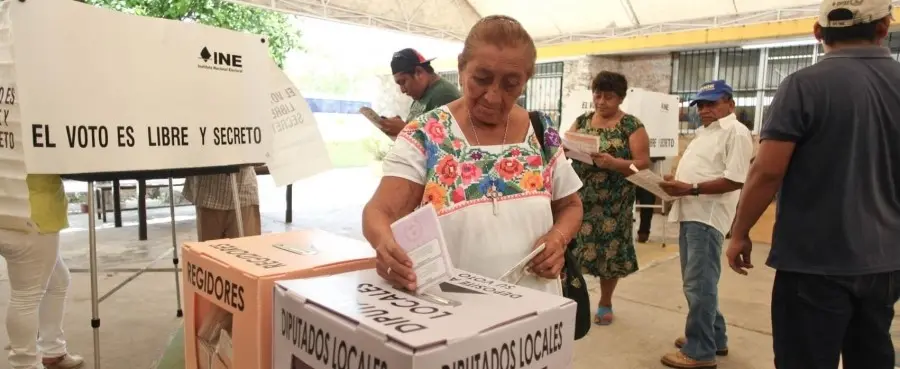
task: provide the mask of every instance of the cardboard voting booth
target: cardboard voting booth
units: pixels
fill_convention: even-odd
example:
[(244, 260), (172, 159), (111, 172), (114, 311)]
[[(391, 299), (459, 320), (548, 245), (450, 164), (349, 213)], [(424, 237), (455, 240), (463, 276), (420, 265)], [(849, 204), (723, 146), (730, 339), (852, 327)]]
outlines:
[(215, 241), (186, 243), (182, 252), (185, 263), (183, 270), (185, 313), (185, 369), (267, 369), (271, 367), (272, 290), (275, 282), (279, 280), (322, 276), (374, 267), (375, 252), (368, 244), (322, 231), (310, 230)]
[[(267, 163), (277, 184), (283, 185), (330, 168), (328, 156), (311, 111), (297, 89), (269, 57), (266, 37), (190, 23), (150, 18), (117, 12), (69, 0), (0, 1), (0, 228), (29, 232), (33, 230), (26, 178), (37, 174), (56, 175), (87, 182), (88, 227), (92, 292), (92, 326), (94, 330), (94, 368), (100, 368), (99, 329), (100, 325), (95, 223), (94, 182), (124, 179), (169, 179), (169, 199), (173, 197), (172, 178), (209, 174), (233, 174), (242, 166)], [(174, 272), (178, 289), (178, 244), (175, 238), (174, 203), (170, 203)], [(238, 190), (232, 175), (232, 189), (236, 203)], [(177, 316), (182, 314), (179, 290)]]
[(622, 111), (637, 117), (644, 125), (649, 137), (649, 148), (651, 157), (675, 157), (679, 155), (679, 114), (680, 108), (678, 96), (636, 88), (630, 88), (621, 106)]
[(504, 283), (466, 272), (456, 270), (452, 279), (422, 295), (416, 295), (392, 288), (373, 269), (318, 278), (277, 282), (274, 290), (273, 369), (343, 369), (347, 368), (398, 369), (460, 369), (479, 368), (502, 369), (549, 368), (569, 369), (573, 359), (575, 302), (563, 297)]

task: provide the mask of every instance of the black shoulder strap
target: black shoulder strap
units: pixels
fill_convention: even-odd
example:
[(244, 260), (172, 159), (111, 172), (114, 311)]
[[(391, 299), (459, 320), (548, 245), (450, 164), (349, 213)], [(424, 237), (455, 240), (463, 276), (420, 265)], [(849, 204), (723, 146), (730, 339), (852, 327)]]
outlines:
[(541, 113), (537, 111), (530, 111), (529, 116), (534, 132), (539, 142), (542, 152), (544, 149), (544, 125), (541, 119)]

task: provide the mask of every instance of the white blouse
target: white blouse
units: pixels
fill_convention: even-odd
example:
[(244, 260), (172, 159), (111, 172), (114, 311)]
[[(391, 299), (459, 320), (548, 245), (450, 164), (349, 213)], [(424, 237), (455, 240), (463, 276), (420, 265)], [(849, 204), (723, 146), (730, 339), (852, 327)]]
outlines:
[[(383, 175), (403, 178), (425, 187), (422, 204), (431, 203), (438, 212), (452, 262), (456, 268), (492, 278), (498, 278), (532, 251), (537, 240), (548, 232), (553, 224), (551, 201), (563, 198), (576, 192), (583, 185), (560, 148), (560, 138), (547, 116), (542, 117), (544, 133), (544, 151), (531, 127), (524, 142), (511, 144), (477, 146), (468, 143), (458, 123), (447, 107), (443, 106), (427, 113), (412, 121), (399, 135), (394, 147), (384, 160)], [(527, 275), (519, 284), (561, 296), (561, 287), (558, 279), (550, 280)]]

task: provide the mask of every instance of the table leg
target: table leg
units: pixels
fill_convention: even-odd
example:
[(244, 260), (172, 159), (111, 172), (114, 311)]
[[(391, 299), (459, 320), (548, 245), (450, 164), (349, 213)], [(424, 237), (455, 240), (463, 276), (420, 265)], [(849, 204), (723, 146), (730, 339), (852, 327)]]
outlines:
[(146, 195), (146, 184), (145, 180), (138, 180), (138, 195), (137, 193), (138, 201), (139, 240), (144, 241), (148, 239), (147, 232), (147, 218)]
[(113, 202), (114, 220), (114, 224), (116, 228), (122, 227), (122, 214), (121, 203), (120, 184), (120, 180), (114, 180), (112, 187)]
[(293, 213), (293, 204), (292, 197), (293, 193), (292, 188), (292, 184), (286, 185), (286, 202), (285, 219), (285, 223), (292, 223)]

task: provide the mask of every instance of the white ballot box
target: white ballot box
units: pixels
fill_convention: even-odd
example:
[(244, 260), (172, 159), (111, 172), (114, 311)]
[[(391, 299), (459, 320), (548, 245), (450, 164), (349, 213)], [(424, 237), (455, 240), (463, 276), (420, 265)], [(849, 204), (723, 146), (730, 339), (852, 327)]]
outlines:
[(278, 282), (274, 288), (273, 321), (273, 369), (296, 369), (300, 368), (327, 369), (361, 368), (388, 369), (541, 368), (569, 368), (573, 360), (574, 332), (576, 303), (563, 297), (509, 284), (458, 270), (451, 279), (419, 295), (395, 289), (378, 276), (374, 269), (316, 278)]

